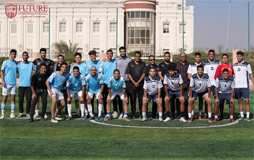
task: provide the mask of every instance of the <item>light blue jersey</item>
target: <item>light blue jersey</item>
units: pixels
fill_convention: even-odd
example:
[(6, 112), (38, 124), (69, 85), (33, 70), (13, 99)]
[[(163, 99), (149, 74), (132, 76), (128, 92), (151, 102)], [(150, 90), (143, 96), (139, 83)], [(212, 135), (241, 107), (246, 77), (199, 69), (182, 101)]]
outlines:
[(116, 81), (114, 77), (115, 76), (113, 76), (109, 78), (108, 81), (108, 88), (111, 88), (111, 91), (114, 92), (123, 92), (123, 89), (127, 88), (126, 87), (126, 85), (124, 79), (120, 76), (117, 82)]
[(71, 76), (73, 73), (73, 68), (76, 66), (80, 67), (79, 68), (79, 72), (84, 76), (85, 76), (87, 71), (86, 72), (87, 68), (85, 63), (83, 63), (79, 65), (75, 64), (71, 67), (70, 72)]
[(55, 71), (57, 72), (53, 72), (47, 80), (50, 84), (50, 87), (51, 89), (54, 88), (61, 90), (63, 85), (66, 81), (68, 79), (68, 75), (67, 74), (61, 75), (60, 76), (59, 71)]
[(100, 75), (96, 73), (96, 75), (97, 76), (93, 77), (89, 74), (90, 75), (87, 75), (85, 79), (86, 79), (87, 89), (88, 93), (100, 93), (101, 89), (101, 85), (104, 83), (101, 75)]
[(102, 62), (100, 68), (99, 67), (99, 72), (103, 74), (103, 79), (104, 83), (108, 85), (108, 80), (112, 75), (113, 77), (113, 73), (116, 68), (116, 62), (117, 61), (113, 60), (110, 62)]
[(95, 60), (97, 61), (93, 62), (90, 60), (85, 62), (87, 69), (87, 70), (86, 74), (90, 74), (91, 67), (94, 67), (92, 66), (96, 67), (97, 72), (98, 72), (101, 65), (101, 61)]
[(85, 77), (81, 74), (76, 78), (72, 75), (70, 75), (67, 81), (67, 83), (66, 87), (70, 89), (68, 90), (76, 91), (80, 91), (82, 90), (82, 86), (85, 86), (86, 84)]
[(11, 61), (7, 59), (7, 60), (4, 61), (2, 65), (1, 70), (5, 72), (3, 73), (7, 74), (4, 76), (4, 80), (7, 85), (16, 85), (16, 77), (17, 67), (17, 63), (14, 59), (14, 61)]
[(34, 64), (30, 62), (25, 63), (21, 62), (18, 66), (19, 78), (19, 87), (29, 87), (31, 86), (30, 81), (31, 83), (31, 79), (32, 71), (36, 71), (36, 68)]

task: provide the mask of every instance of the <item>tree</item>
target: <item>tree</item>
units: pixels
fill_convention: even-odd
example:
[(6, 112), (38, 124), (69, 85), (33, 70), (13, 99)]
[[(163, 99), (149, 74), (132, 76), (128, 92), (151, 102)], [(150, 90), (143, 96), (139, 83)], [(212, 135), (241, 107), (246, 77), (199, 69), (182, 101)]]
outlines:
[(74, 55), (77, 51), (77, 48), (78, 44), (76, 43), (73, 44), (69, 39), (69, 45), (65, 42), (64, 41), (56, 42), (53, 44), (53, 46), (56, 50), (55, 52), (56, 56), (60, 54), (64, 55), (65, 57), (65, 61), (69, 61), (67, 62), (71, 63), (75, 62), (75, 58)]

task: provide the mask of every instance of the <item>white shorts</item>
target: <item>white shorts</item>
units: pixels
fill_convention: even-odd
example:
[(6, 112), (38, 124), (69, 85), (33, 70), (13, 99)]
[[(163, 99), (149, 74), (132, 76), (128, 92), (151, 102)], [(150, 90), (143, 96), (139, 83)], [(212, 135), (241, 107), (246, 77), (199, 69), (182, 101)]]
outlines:
[(2, 95), (5, 96), (10, 95), (8, 94), (15, 95), (16, 93), (16, 85), (6, 85), (4, 88), (2, 85)]
[(78, 91), (75, 91), (69, 90), (70, 97), (72, 97), (76, 100), (79, 100), (79, 97), (83, 96), (82, 95), (82, 90)]
[(95, 94), (96, 95), (96, 99), (99, 99), (99, 94), (101, 93), (88, 93), (89, 97), (90, 95), (91, 100)]
[[(118, 94), (120, 97), (122, 101), (124, 98), (124, 96), (123, 92), (111, 92), (111, 100), (113, 100)], [(127, 95), (126, 96), (127, 98)]]
[[(57, 101), (59, 101), (63, 99), (64, 99), (63, 92), (62, 94), (61, 90), (54, 88), (52, 89), (51, 89), (53, 93), (52, 97), (53, 96), (56, 96)], [(47, 90), (49, 95), (50, 95), (50, 94), (49, 90)]]

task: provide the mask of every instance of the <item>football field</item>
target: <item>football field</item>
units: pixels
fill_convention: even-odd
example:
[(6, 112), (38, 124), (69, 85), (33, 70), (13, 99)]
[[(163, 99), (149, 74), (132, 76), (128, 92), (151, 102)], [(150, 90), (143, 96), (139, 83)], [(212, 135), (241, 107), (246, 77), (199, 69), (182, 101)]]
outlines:
[[(225, 109), (224, 114), (225, 120), (214, 123), (210, 123), (206, 120), (195, 120), (191, 123), (183, 123), (178, 120), (174, 120), (166, 123), (155, 120), (150, 120), (146, 122), (142, 122), (139, 120), (132, 120), (128, 122), (121, 120), (111, 120), (107, 122), (96, 120), (92, 122), (87, 120), (83, 121), (79, 119), (68, 121), (63, 120), (56, 124), (50, 122), (50, 120), (42, 122), (37, 118), (34, 123), (28, 123), (26, 118), (18, 119), (9, 119), (10, 111), (10, 98), (8, 98), (5, 115), (6, 119), (0, 120), (0, 159), (43, 159), (59, 159), (63, 160), (86, 159), (113, 159), (117, 160), (122, 159), (143, 159), (147, 160), (164, 159), (177, 159), (181, 160), (200, 159), (234, 159), (238, 160), (249, 159), (254, 159), (254, 120), (251, 122), (242, 121), (234, 123), (229, 123), (229, 112), (228, 105), (225, 105)], [(254, 106), (254, 93), (251, 93), (251, 118), (253, 118)], [(50, 109), (51, 101), (48, 96), (48, 102), (47, 115), (50, 115)], [(237, 101), (234, 118), (238, 118), (239, 112)], [(18, 94), (16, 100), (16, 104), (15, 115), (18, 116)], [(73, 117), (76, 115), (73, 102)], [(196, 103), (195, 108), (195, 113), (197, 113), (198, 108)], [(148, 110), (151, 111), (151, 103)], [(0, 96), (1, 101), (3, 96)]]

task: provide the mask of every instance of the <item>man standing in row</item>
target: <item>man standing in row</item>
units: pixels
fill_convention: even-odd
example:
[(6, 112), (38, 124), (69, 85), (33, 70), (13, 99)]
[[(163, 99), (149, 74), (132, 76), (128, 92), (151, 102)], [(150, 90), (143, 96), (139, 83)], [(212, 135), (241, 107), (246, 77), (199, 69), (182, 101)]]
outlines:
[(128, 74), (128, 78), (131, 80), (128, 82), (127, 83), (127, 87), (129, 91), (130, 95), (131, 102), (132, 118), (135, 119), (136, 113), (136, 102), (137, 94), (138, 94), (139, 112), (139, 117), (141, 120), (142, 114), (142, 100), (144, 92), (143, 87), (144, 83), (144, 79), (146, 71), (146, 65), (145, 63), (141, 61), (141, 52), (137, 51), (136, 51), (134, 55), (135, 61), (130, 62), (128, 65), (127, 69), (126, 74)]

